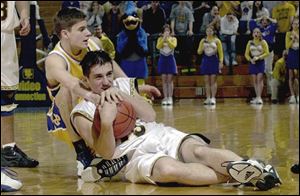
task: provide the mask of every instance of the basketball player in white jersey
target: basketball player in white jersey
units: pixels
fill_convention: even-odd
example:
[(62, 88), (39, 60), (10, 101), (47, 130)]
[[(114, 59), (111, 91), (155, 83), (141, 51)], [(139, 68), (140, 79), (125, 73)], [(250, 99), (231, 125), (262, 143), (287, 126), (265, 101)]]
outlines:
[[(23, 183), (14, 178), (14, 174), (2, 166), (15, 167), (36, 167), (39, 163), (39, 162), (30, 158), (16, 146), (14, 138), (14, 111), (17, 106), (14, 102), (15, 93), (18, 87), (19, 79), (19, 68), (15, 36), (14, 29), (20, 25), (21, 25), (20, 36), (26, 36), (30, 32), (29, 13), (29, 1), (1, 1), (1, 191), (12, 191), (20, 189)], [(20, 20), (16, 12), (18, 11), (20, 18)]]
[[(71, 121), (75, 129), (86, 141), (97, 154), (107, 159), (115, 159), (123, 156), (127, 156), (128, 162), (124, 169), (124, 179), (133, 183), (147, 183), (159, 185), (164, 185), (167, 183), (174, 183), (178, 185), (187, 185), (198, 186), (225, 183), (230, 181), (253, 185), (262, 190), (267, 190), (272, 188), (281, 183), (278, 175), (274, 168), (270, 165), (265, 165), (257, 160), (249, 159), (246, 160), (229, 150), (214, 148), (209, 146), (210, 140), (204, 136), (198, 133), (192, 134), (188, 134), (171, 127), (155, 122), (155, 112), (150, 104), (143, 100), (132, 87), (130, 79), (126, 78), (118, 78), (114, 80), (112, 68), (112, 62), (108, 54), (103, 51), (89, 51), (81, 63), (87, 87), (91, 89), (94, 93), (101, 94), (108, 92), (113, 92), (121, 96), (117, 102), (110, 100), (105, 101), (103, 104), (96, 105), (86, 100), (82, 100), (73, 110), (71, 114)], [(116, 103), (121, 100), (131, 103), (137, 114), (138, 119), (136, 124), (142, 131), (134, 131), (124, 138), (119, 139), (115, 139), (113, 132), (113, 122), (116, 117), (117, 111)], [(90, 172), (94, 175), (88, 175), (87, 179), (84, 171), (82, 174), (82, 178), (87, 181), (95, 181), (101, 179), (103, 175), (103, 167), (91, 167)], [(97, 109), (99, 110), (101, 122), (101, 133), (96, 133), (93, 128), (94, 114)]]

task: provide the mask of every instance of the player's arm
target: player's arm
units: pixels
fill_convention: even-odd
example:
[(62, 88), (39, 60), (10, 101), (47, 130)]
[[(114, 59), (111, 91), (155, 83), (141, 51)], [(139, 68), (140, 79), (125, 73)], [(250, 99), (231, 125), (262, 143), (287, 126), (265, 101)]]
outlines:
[(113, 129), (113, 122), (116, 117), (117, 113), (117, 108), (116, 103), (112, 102), (113, 103), (105, 102), (102, 107), (99, 105), (96, 110), (98, 110), (94, 112), (99, 112), (100, 114), (99, 116), (101, 120), (101, 126), (100, 130), (101, 130), (100, 134), (93, 130), (92, 131), (94, 142), (93, 149), (94, 147), (95, 152), (101, 156), (105, 159), (110, 159), (113, 157), (116, 145), (115, 143), (115, 139)]
[(20, 17), (20, 22), (21, 28), (19, 32), (21, 36), (25, 36), (29, 34), (30, 30), (30, 25), (29, 18), (30, 16), (29, 1), (16, 1), (16, 7)]
[[(101, 103), (105, 103), (106, 101), (110, 103), (113, 103), (116, 98), (110, 97), (112, 95), (117, 95), (119, 100), (121, 101), (125, 101), (131, 103), (135, 110), (137, 114), (137, 118), (138, 118), (146, 122), (151, 122), (155, 120), (156, 116), (156, 114), (154, 110), (150, 104), (141, 96), (140, 96), (136, 90), (135, 89), (134, 96), (132, 96), (130, 95), (125, 93), (119, 89), (114, 87), (112, 87), (106, 90), (101, 93), (101, 99), (102, 97)], [(108, 100), (104, 101), (103, 98), (104, 97), (108, 97)], [(110, 95), (109, 96), (105, 96), (108, 95)]]
[(46, 77), (49, 83), (49, 81), (54, 81), (59, 83), (68, 89), (74, 94), (87, 100), (92, 102), (96, 105), (98, 104), (100, 100), (100, 96), (85, 89), (80, 85), (80, 80), (77, 78), (71, 75), (67, 70), (67, 66), (65, 61), (60, 57), (58, 55), (52, 54), (46, 58), (45, 64), (46, 72)]
[(150, 122), (155, 121), (156, 117), (156, 114), (151, 104), (144, 99), (146, 98), (144, 98), (138, 94), (139, 93), (135, 91), (134, 96), (129, 95), (121, 91), (120, 90), (120, 94), (124, 100), (130, 103), (131, 103), (135, 110), (137, 114), (137, 118), (138, 118), (146, 122)]

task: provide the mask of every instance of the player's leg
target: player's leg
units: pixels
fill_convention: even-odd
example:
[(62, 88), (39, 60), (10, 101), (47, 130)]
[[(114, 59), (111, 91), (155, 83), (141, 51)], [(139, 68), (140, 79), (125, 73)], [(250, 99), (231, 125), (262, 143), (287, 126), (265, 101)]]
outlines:
[(1, 91), (1, 147), (2, 145), (1, 152), (1, 166), (14, 167), (36, 167), (39, 163), (39, 162), (33, 159), (28, 157), (16, 144), (14, 138), (14, 110), (16, 109), (16, 105), (14, 103), (14, 99), (15, 91)]
[(156, 161), (153, 167), (152, 172), (151, 178), (154, 182), (159, 183), (170, 183), (175, 182), (180, 184), (189, 185), (193, 185), (197, 186), (202, 185), (208, 185), (222, 183), (229, 181), (230, 178), (221, 174), (210, 168), (200, 163), (184, 163), (174, 159), (170, 157), (162, 157)]

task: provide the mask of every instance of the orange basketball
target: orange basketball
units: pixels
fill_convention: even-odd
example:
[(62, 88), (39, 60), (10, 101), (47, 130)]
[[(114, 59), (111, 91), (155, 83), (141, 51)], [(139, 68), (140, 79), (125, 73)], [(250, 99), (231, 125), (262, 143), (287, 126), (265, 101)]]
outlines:
[[(130, 103), (123, 101), (117, 105), (117, 109), (118, 111), (115, 120), (113, 121), (113, 125), (114, 135), (116, 139), (119, 139), (124, 137), (130, 134), (134, 128), (135, 127), (136, 119), (136, 113), (133, 107)], [(99, 111), (97, 108), (94, 115), (93, 128), (98, 134), (100, 134), (101, 128), (101, 123)]]

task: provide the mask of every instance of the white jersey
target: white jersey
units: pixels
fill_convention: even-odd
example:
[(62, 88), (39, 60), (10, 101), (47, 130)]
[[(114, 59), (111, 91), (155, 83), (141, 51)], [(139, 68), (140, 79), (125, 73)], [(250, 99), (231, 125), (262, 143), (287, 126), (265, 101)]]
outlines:
[[(129, 158), (129, 162), (124, 169), (125, 180), (126, 179), (134, 183), (147, 183), (156, 184), (151, 178), (152, 169), (156, 161), (162, 157), (168, 156), (169, 157), (180, 160), (180, 156), (178, 153), (180, 145), (185, 138), (190, 135), (159, 123), (153, 122), (144, 122), (137, 119), (136, 126), (144, 128), (145, 132), (143, 135), (137, 136), (133, 133), (130, 134), (127, 140), (120, 143), (118, 141), (112, 159), (118, 158), (126, 154)], [(71, 113), (71, 121), (73, 124), (75, 114), (79, 114), (84, 116), (92, 122), (96, 106), (92, 103), (84, 100), (75, 107)], [(119, 78), (114, 81), (114, 86), (118, 86), (122, 91), (130, 95), (132, 95), (133, 82), (131, 78)], [(200, 137), (196, 136), (191, 136), (206, 145)]]
[(14, 32), (14, 28), (19, 25), (19, 21), (15, 7), (15, 1), (1, 1), (1, 90), (16, 90), (18, 86), (19, 80), (19, 68), (17, 52), (15, 36)]
[(14, 30), (18, 25), (19, 27), (20, 22), (18, 17), (17, 12), (15, 8), (15, 1), (1, 1), (1, 32), (10, 32)]

